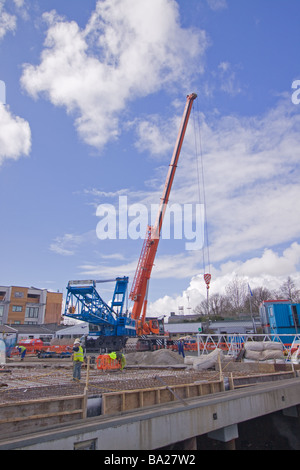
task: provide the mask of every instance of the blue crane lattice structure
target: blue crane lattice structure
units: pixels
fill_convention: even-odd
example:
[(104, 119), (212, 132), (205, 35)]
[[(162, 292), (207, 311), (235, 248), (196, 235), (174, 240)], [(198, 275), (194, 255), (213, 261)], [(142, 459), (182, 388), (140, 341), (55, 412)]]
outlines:
[[(101, 348), (110, 349), (120, 349), (125, 346), (126, 340), (129, 337), (136, 336), (136, 331), (135, 322), (128, 313), (125, 308), (128, 283), (128, 277), (117, 277), (119, 278), (103, 281), (88, 280), (84, 281), (69, 281), (67, 288), (67, 295), (64, 316), (89, 323), (89, 336), (92, 337), (89, 342), (89, 349), (97, 349)], [(101, 297), (96, 288), (96, 284), (102, 282), (110, 282), (112, 281), (116, 282), (111, 305), (108, 305)]]

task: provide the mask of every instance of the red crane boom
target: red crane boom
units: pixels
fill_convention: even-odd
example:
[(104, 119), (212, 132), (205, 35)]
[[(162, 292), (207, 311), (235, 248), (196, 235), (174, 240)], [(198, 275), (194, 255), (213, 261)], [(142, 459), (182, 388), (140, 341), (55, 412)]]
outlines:
[(165, 185), (158, 212), (155, 224), (154, 226), (148, 226), (146, 235), (138, 263), (131, 290), (130, 295), (130, 299), (134, 301), (132, 312), (132, 318), (136, 320), (137, 326), (137, 335), (148, 334), (151, 332), (145, 320), (146, 316), (148, 288), (150, 277), (156, 254), (160, 236), (164, 217), (170, 194), (180, 153), (191, 111), (193, 102), (198, 96), (194, 93), (188, 95), (178, 135), (166, 180)]

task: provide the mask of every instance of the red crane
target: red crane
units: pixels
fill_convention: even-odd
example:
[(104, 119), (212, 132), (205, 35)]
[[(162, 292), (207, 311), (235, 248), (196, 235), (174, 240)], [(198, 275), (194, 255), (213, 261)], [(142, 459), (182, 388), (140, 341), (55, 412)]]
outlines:
[(153, 333), (158, 334), (158, 322), (146, 322), (147, 301), (149, 282), (154, 261), (156, 254), (160, 236), (164, 217), (169, 198), (180, 153), (191, 111), (193, 102), (198, 96), (194, 93), (188, 95), (178, 135), (166, 180), (165, 185), (158, 212), (155, 224), (154, 226), (148, 226), (146, 235), (141, 252), (133, 282), (129, 297), (134, 303), (131, 316), (136, 322), (137, 335)]

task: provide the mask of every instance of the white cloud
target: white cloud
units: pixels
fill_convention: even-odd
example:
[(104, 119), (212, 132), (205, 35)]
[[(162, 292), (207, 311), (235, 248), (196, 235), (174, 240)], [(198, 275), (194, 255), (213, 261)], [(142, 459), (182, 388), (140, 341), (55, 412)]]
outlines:
[(202, 135), (207, 200), (208, 220), (210, 227), (211, 250), (213, 261), (223, 260), (227, 257), (237, 257), (255, 250), (297, 240), (300, 234), (300, 219), (295, 211), (295, 207), (300, 197), (300, 187), (299, 183), (300, 171), (298, 148), (300, 144), (300, 117), (285, 99), (263, 116), (246, 118), (230, 117), (222, 118), (210, 126), (204, 121)]
[[(209, 234), (209, 249), (213, 278), (211, 292), (220, 292), (236, 273), (249, 279), (254, 283), (253, 288), (261, 284), (275, 290), (290, 274), (300, 281), (299, 267), (300, 263), (300, 217), (297, 209), (300, 198), (300, 165), (299, 160), (300, 134), (300, 116), (296, 107), (291, 105), (288, 97), (284, 97), (263, 115), (250, 117), (209, 115), (200, 117), (201, 123), (201, 136)], [(197, 202), (198, 182), (195, 160), (194, 135), (188, 132), (185, 141), (172, 192), (172, 202)], [(183, 261), (185, 255), (177, 254), (174, 258), (161, 256), (157, 259), (153, 275), (168, 278), (168, 272), (176, 277), (179, 265), (178, 261)], [(198, 299), (205, 295), (205, 287), (202, 275), (200, 280), (194, 275), (199, 265), (186, 253), (183, 276), (193, 277), (190, 288), (194, 292), (198, 292)], [(163, 297), (149, 307), (153, 314), (155, 310), (162, 314), (167, 302), (173, 307), (182, 297), (181, 293), (175, 298)], [(168, 132), (163, 132), (175, 142), (172, 122)], [(148, 137), (140, 146), (151, 150), (151, 143)], [(144, 134), (140, 133), (137, 138), (142, 139)], [(278, 245), (283, 250), (281, 254)]]
[(86, 244), (91, 244), (95, 237), (95, 231), (90, 231), (82, 234), (77, 234), (67, 233), (62, 236), (56, 237), (49, 247), (50, 251), (63, 256), (73, 256), (78, 250), (82, 246)]
[[(225, 290), (227, 285), (234, 280), (236, 276), (250, 284), (252, 289), (259, 287), (264, 287), (272, 291), (277, 290), (290, 275), (298, 287), (300, 287), (300, 274), (299, 270), (300, 260), (300, 243), (294, 242), (280, 254), (274, 250), (270, 249), (266, 249), (260, 257), (256, 257), (250, 258), (244, 262), (239, 261), (235, 262), (230, 261), (221, 265), (219, 269), (212, 267), (211, 271), (212, 277), (210, 288), (210, 295), (218, 293), (225, 294)], [(163, 315), (167, 315), (172, 311), (178, 312), (178, 307), (183, 305), (186, 315), (189, 307), (193, 310), (200, 302), (206, 298), (206, 286), (203, 278), (203, 274), (197, 274), (191, 278), (188, 288), (181, 293), (172, 297), (166, 295), (149, 304), (148, 309), (148, 314), (158, 316)]]
[(25, 4), (25, 0), (13, 0), (17, 8), (22, 8)]
[(155, 262), (155, 267), (153, 268), (153, 272), (152, 279), (165, 279), (170, 278), (185, 279), (190, 277), (192, 273), (197, 273), (201, 268), (201, 255), (197, 256), (197, 253), (191, 251), (172, 255), (164, 255), (158, 256)]
[(16, 29), (17, 20), (16, 16), (9, 13), (4, 9), (5, 0), (1, 0), (0, 3), (0, 40), (9, 32), (14, 32)]
[(135, 123), (136, 131), (138, 135), (138, 139), (136, 143), (136, 147), (140, 152), (145, 151), (150, 151), (152, 155), (156, 156), (160, 156), (168, 151), (171, 152), (172, 150), (172, 145), (169, 138), (169, 134), (170, 124), (161, 119), (157, 116), (152, 116), (145, 120), (136, 120)]
[(9, 13), (5, 8), (5, 3), (13, 3), (6, 0), (0, 0), (0, 40), (2, 40), (7, 33), (15, 33), (17, 26), (17, 22), (18, 16), (21, 16), (25, 21), (28, 17), (26, 4), (24, 0), (13, 0), (14, 7), (12, 6), (10, 7), (15, 9), (16, 14)]
[(60, 237), (56, 237), (53, 243), (50, 244), (50, 250), (57, 254), (59, 254), (65, 256), (70, 256), (74, 255), (74, 249), (70, 249), (70, 247), (74, 247), (74, 243), (76, 246), (78, 242), (78, 237), (71, 234), (65, 234), (64, 236)]
[[(166, 255), (158, 256), (155, 261), (155, 265), (152, 272), (151, 279), (164, 279), (169, 278), (186, 279), (190, 277), (192, 273), (198, 273), (201, 265), (200, 259), (191, 254), (181, 253), (181, 254), (169, 256)], [(81, 265), (79, 268), (82, 275), (89, 276), (100, 276), (124, 275), (129, 276), (132, 281), (137, 267), (138, 257), (128, 261), (125, 256), (118, 253), (107, 255), (100, 254), (99, 257), (105, 260), (99, 264), (93, 264), (93, 263)], [(122, 264), (119, 263), (121, 260)]]
[(130, 262), (125, 262), (122, 264), (116, 265), (112, 265), (113, 258), (107, 258), (109, 265), (103, 264), (84, 264), (79, 267), (81, 275), (86, 276), (92, 277), (94, 279), (98, 277), (105, 278), (111, 278), (123, 275), (129, 276), (132, 280), (136, 269), (137, 260), (136, 259)]
[(23, 155), (28, 155), (31, 148), (31, 134), (30, 127), (27, 121), (20, 117), (12, 115), (8, 107), (0, 103), (0, 163), (1, 165), (5, 159), (12, 159), (16, 160)]
[(108, 255), (102, 254), (101, 256), (103, 259), (108, 260), (125, 260), (125, 258), (124, 254), (120, 253), (114, 253), (112, 254), (106, 254)]
[[(215, 263), (247, 256), (254, 250), (260, 250), (299, 239), (300, 231), (300, 220), (295, 209), (300, 198), (300, 167), (299, 160), (300, 134), (300, 115), (287, 98), (277, 102), (273, 108), (261, 116), (242, 117), (238, 116), (200, 116), (202, 155), (204, 171), (207, 217), (209, 232), (209, 244), (211, 260)], [(198, 175), (195, 154), (193, 124), (190, 122), (175, 179), (170, 203), (198, 202)], [(176, 135), (174, 121), (169, 120), (167, 131), (162, 132), (158, 125), (154, 133), (158, 141), (168, 136), (174, 145)], [(156, 154), (156, 146), (151, 147), (151, 140), (148, 135), (143, 142), (144, 134), (138, 133), (139, 147), (152, 151)], [(201, 171), (201, 161), (198, 153), (199, 165)]]
[(297, 272), (297, 268), (300, 263), (300, 246), (296, 241), (283, 251), (282, 255), (271, 249), (265, 249), (261, 257), (256, 257), (249, 259), (244, 262), (230, 262), (221, 265), (219, 273), (223, 275), (233, 271), (240, 275), (251, 277), (268, 276), (287, 277), (293, 273)]
[(228, 8), (227, 7), (227, 1), (225, 0), (207, 0), (207, 2), (209, 6), (212, 10), (216, 11), (220, 10)]
[(228, 62), (221, 62), (218, 67), (219, 73), (219, 78), (220, 84), (218, 88), (229, 95), (234, 96), (241, 93), (241, 88), (237, 80), (236, 75), (236, 70), (235, 72), (236, 67), (234, 67)]
[(43, 15), (48, 24), (48, 29), (40, 65), (25, 65), (21, 81), (23, 86), (31, 96), (36, 98), (42, 93), (56, 106), (62, 106), (75, 117), (75, 125), (83, 140), (94, 147), (101, 148), (107, 141), (117, 138), (120, 131), (119, 115), (132, 100), (155, 92), (178, 81), (187, 84), (195, 67), (201, 71), (201, 59), (207, 46), (205, 32), (181, 28), (179, 21), (178, 4), (173, 0), (105, 0), (96, 2), (96, 7), (85, 28), (81, 29), (75, 21), (67, 21), (61, 18), (53, 11)]

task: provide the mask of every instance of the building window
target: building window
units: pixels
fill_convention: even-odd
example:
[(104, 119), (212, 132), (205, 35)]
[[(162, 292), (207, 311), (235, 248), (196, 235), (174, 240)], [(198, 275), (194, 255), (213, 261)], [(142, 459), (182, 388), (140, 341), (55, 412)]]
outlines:
[(24, 292), (16, 291), (14, 293), (14, 297), (17, 298), (24, 298)]
[(29, 298), (31, 299), (35, 299), (39, 300), (40, 299), (40, 295), (36, 294), (28, 294), (27, 296), (28, 300)]
[(12, 307), (12, 311), (15, 312), (22, 312), (23, 307), (21, 306), (13, 305)]
[(2, 318), (4, 311), (4, 306), (0, 305), (0, 320)]
[(37, 307), (26, 307), (26, 315), (25, 313), (26, 318), (38, 318), (39, 312), (39, 308)]

